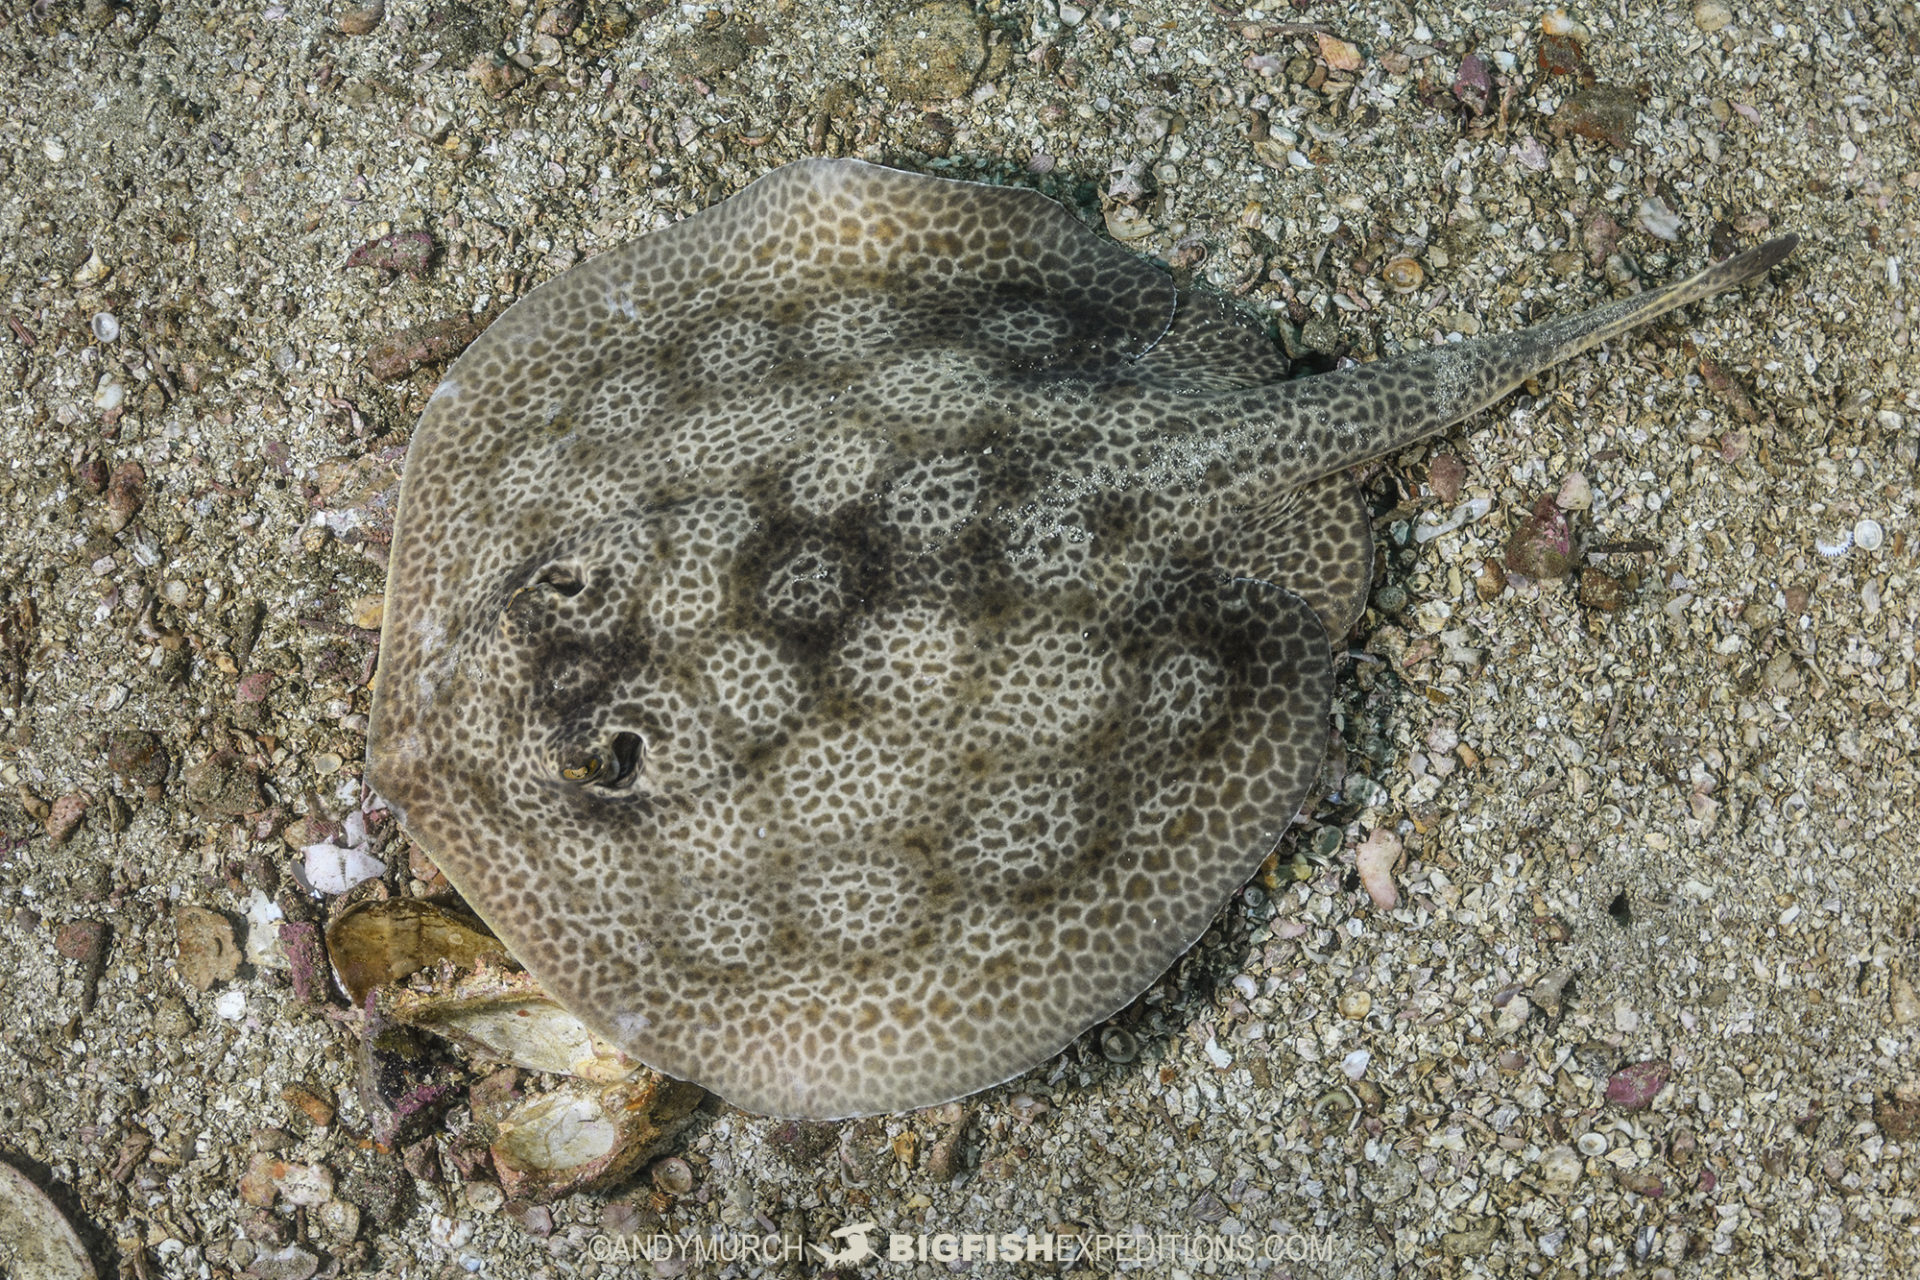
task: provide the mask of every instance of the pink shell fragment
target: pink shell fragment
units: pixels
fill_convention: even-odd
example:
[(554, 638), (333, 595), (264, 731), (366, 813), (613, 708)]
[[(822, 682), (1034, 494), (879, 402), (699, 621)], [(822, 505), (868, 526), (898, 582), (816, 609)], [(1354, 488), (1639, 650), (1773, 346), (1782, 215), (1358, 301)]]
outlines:
[(1492, 94), (1492, 81), (1485, 62), (1475, 54), (1469, 54), (1462, 60), (1459, 71), (1451, 87), (1452, 92), (1473, 115), (1478, 116), (1485, 114)]
[(425, 232), (394, 232), (362, 245), (352, 251), (345, 262), (348, 267), (370, 267), (382, 270), (402, 273), (418, 278), (424, 278), (430, 270), (437, 247), (431, 235)]
[(1376, 828), (1356, 850), (1356, 866), (1360, 880), (1379, 910), (1392, 910), (1398, 904), (1398, 891), (1391, 871), (1402, 853), (1402, 843), (1398, 836), (1386, 828)]
[(1649, 1060), (1632, 1064), (1615, 1073), (1608, 1081), (1605, 1093), (1606, 1102), (1632, 1112), (1648, 1108), (1669, 1079), (1670, 1069), (1667, 1063)]

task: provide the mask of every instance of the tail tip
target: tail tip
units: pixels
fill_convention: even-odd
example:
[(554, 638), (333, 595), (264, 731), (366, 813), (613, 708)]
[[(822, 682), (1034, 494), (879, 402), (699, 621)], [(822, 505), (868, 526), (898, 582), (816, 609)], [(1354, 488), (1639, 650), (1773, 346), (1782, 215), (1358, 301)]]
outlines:
[(1799, 235), (1790, 233), (1765, 242), (1752, 252), (1756, 270), (1765, 270), (1783, 260), (1794, 251), (1799, 242)]

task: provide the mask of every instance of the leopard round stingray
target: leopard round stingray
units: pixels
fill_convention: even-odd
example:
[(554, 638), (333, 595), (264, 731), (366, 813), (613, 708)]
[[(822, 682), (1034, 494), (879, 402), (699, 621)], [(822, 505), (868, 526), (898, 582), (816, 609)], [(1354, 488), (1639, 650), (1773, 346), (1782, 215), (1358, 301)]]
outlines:
[(1368, 521), (1338, 469), (1443, 427), (1525, 362), (1505, 349), (1357, 381), (1340, 374), (1291, 383), (1266, 340), (1218, 299), (1181, 297), (1164, 269), (1104, 241), (1037, 193), (939, 180), (846, 160), (790, 165), (684, 222), (576, 267), (518, 302), (456, 362), (421, 420), (406, 465), (370, 734), (370, 780), (472, 905), (556, 998), (640, 1060), (758, 1112), (830, 1118), (932, 1105), (1030, 1069), (1133, 998), (1191, 944), (1274, 846), (1315, 781), (1331, 697), (1329, 633), (1343, 634), (1366, 594)]

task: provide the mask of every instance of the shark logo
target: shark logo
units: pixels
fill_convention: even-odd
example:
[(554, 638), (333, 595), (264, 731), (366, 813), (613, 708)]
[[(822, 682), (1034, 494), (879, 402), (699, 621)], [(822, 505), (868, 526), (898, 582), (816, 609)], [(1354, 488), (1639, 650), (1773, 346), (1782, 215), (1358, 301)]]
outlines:
[(872, 1221), (846, 1225), (832, 1232), (831, 1238), (845, 1242), (845, 1248), (831, 1249), (818, 1244), (809, 1245), (820, 1257), (825, 1266), (836, 1267), (860, 1263), (876, 1256), (867, 1234), (876, 1227)]

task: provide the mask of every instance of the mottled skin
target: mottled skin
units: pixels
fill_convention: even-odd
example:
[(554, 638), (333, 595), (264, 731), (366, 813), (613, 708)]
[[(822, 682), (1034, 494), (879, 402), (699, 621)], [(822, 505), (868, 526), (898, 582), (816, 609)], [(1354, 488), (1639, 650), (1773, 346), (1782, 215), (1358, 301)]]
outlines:
[(639, 1059), (759, 1112), (830, 1118), (932, 1105), (1029, 1069), (1133, 998), (1199, 937), (1226, 898), (1260, 865), (1308, 795), (1322, 760), (1332, 686), (1331, 645), (1359, 614), (1371, 573), (1368, 520), (1343, 469), (1445, 428), (1550, 364), (1670, 308), (1756, 276), (1793, 246), (1778, 240), (1679, 285), (1538, 328), (1293, 382), (1265, 340), (1223, 302), (1179, 295), (1165, 269), (1101, 240), (1044, 197), (833, 160), (787, 166), (702, 214), (567, 272), (511, 308), (454, 366), (418, 427), (405, 476), (371, 734), (370, 779), (463, 894), (556, 997)]

